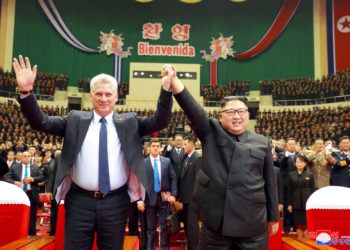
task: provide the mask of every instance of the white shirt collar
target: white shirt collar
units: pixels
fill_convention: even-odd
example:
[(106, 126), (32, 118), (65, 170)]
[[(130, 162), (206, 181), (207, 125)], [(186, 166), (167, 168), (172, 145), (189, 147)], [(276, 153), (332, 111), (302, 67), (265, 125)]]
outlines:
[(156, 160), (157, 160), (159, 163), (160, 159), (159, 155), (155, 158), (150, 155), (151, 162), (153, 163), (155, 159)]
[[(93, 112), (93, 122), (95, 123), (99, 123), (101, 118), (103, 117), (101, 116), (94, 111)], [(107, 124), (111, 124), (113, 121), (113, 116), (114, 112), (111, 112), (111, 113), (104, 117), (106, 119), (107, 123)]]

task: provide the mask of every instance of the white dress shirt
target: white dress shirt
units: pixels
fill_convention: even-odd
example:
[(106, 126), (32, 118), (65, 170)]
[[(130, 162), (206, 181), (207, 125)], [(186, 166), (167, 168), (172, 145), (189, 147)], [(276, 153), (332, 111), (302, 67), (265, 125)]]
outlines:
[[(100, 120), (101, 116), (94, 111), (93, 119), (90, 124), (80, 151), (71, 172), (71, 178), (74, 183), (84, 189), (92, 191), (98, 191), (99, 189), (98, 181), (99, 169), (99, 136), (101, 124)], [(124, 155), (121, 149), (121, 145), (113, 119), (113, 112), (105, 117), (106, 121), (108, 138), (107, 137), (108, 158), (109, 172), (111, 191), (121, 187), (127, 183), (129, 172)]]

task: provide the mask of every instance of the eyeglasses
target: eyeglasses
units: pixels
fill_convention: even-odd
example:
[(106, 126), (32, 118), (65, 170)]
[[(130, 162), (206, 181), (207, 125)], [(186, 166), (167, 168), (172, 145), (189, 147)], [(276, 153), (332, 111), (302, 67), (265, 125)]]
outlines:
[(248, 110), (244, 108), (241, 108), (236, 110), (234, 109), (228, 109), (221, 111), (221, 113), (225, 113), (228, 116), (233, 116), (237, 113), (238, 115), (242, 117), (246, 115), (248, 112)]

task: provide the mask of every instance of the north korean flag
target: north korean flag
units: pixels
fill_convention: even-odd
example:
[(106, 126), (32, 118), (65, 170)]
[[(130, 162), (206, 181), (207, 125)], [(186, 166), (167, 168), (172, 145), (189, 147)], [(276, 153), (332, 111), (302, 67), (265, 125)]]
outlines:
[(329, 73), (330, 74), (350, 68), (350, 0), (328, 0), (327, 5), (327, 22), (328, 44), (328, 51)]

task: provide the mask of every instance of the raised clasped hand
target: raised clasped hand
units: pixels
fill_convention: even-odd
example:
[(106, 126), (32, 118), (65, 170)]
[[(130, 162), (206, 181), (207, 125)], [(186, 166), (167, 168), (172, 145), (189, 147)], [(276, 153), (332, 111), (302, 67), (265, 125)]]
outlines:
[(170, 90), (173, 79), (177, 77), (176, 75), (176, 71), (174, 67), (172, 65), (168, 64), (164, 64), (161, 74), (162, 80), (162, 85), (165, 90)]
[(25, 59), (20, 55), (18, 59), (16, 58), (13, 59), (13, 64), (12, 62), (13, 68), (15, 73), (18, 86), (19, 87), (21, 91), (28, 91), (33, 89), (33, 84), (35, 80), (37, 72), (37, 65), (35, 65), (32, 69), (29, 58), (25, 57)]

